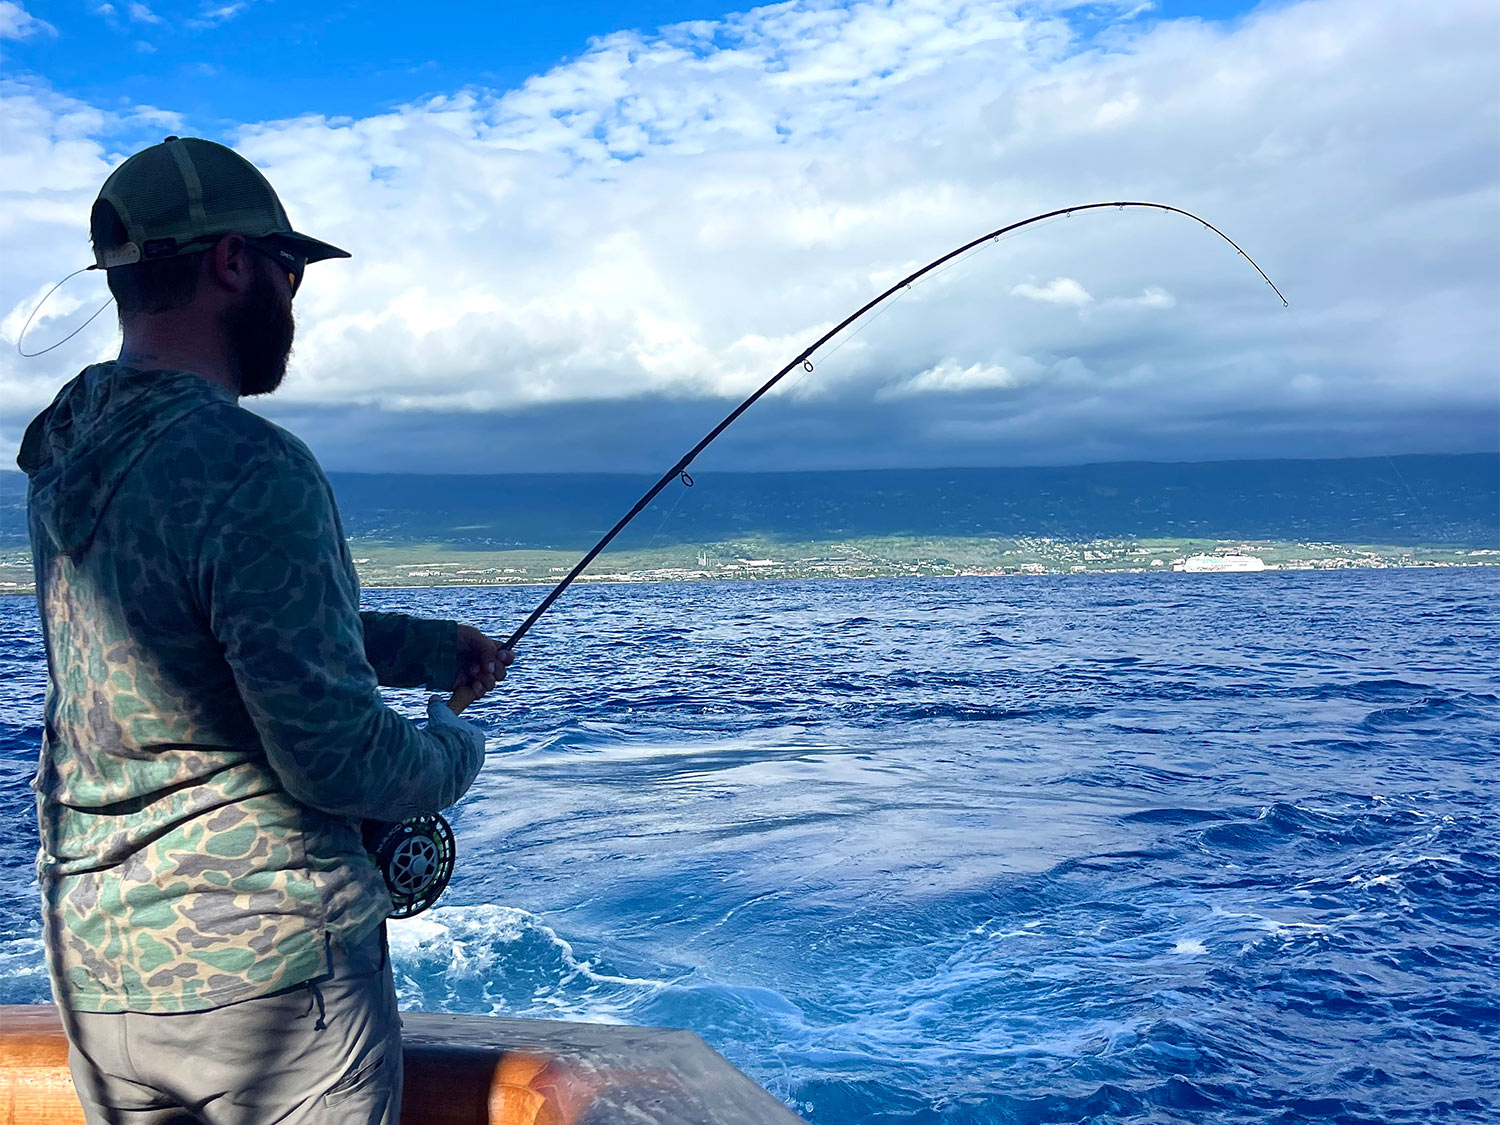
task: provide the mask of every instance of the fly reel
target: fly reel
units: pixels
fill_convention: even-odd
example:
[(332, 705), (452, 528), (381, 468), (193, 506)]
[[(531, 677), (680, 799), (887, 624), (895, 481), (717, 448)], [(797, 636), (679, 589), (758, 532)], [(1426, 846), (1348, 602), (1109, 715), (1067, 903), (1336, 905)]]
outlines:
[(396, 823), (368, 821), (363, 825), (363, 842), (382, 873), (393, 903), (390, 918), (408, 918), (429, 909), (447, 887), (454, 870), (456, 855), (455, 837), (449, 823), (439, 814), (422, 814)]

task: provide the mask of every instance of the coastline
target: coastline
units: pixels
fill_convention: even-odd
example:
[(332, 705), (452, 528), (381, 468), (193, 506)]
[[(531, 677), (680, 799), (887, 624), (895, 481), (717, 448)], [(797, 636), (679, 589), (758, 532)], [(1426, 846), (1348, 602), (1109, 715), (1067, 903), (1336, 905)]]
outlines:
[[(1421, 545), (1388, 545), (1176, 539), (1162, 540), (1110, 539), (1080, 543), (1053, 539), (898, 538), (797, 543), (758, 539), (728, 543), (629, 549), (602, 555), (577, 582), (595, 584), (940, 578), (1072, 576), (1094, 574), (1170, 574), (1186, 572), (1211, 575), (1339, 570), (1500, 567), (1500, 549)], [(363, 590), (438, 588), (551, 587), (568, 572), (582, 553), (558, 549), (468, 550), (441, 543), (405, 544), (351, 540), (350, 545)], [(35, 596), (30, 553), (13, 549), (0, 554), (0, 596)]]

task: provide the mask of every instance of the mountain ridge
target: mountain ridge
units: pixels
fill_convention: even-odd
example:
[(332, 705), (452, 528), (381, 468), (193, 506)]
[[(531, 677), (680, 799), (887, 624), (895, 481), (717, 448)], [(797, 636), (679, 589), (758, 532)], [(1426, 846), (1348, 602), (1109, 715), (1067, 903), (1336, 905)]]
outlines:
[[(1173, 536), (1223, 540), (1291, 540), (1500, 548), (1500, 453), (1365, 458), (1204, 462), (1122, 462), (1064, 467), (863, 470), (771, 473), (701, 472), (693, 489), (674, 481), (616, 542), (622, 547), (716, 542), (747, 537), (808, 541), (870, 536), (1039, 537), (1066, 540)], [(515, 474), (475, 476), (329, 473), (349, 537), (391, 543), (442, 543), (454, 549), (587, 549), (657, 478), (641, 474)], [(0, 472), (0, 547), (25, 547), (25, 478), (18, 472)]]

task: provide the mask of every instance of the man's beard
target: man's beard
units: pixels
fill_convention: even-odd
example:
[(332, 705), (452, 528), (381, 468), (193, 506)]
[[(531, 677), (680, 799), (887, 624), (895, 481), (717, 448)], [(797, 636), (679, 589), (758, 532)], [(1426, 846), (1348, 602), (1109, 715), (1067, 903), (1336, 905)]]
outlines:
[(280, 295), (276, 282), (263, 270), (257, 270), (252, 285), (243, 302), (229, 310), (224, 317), (231, 357), (238, 370), (241, 397), (269, 394), (280, 385), (285, 375), (294, 336), (294, 320), (290, 303)]

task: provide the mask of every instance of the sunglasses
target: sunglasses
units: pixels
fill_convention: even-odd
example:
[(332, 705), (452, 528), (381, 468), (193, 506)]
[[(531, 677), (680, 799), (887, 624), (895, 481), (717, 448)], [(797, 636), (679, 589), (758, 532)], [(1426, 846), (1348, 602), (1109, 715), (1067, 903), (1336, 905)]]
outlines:
[(297, 294), (308, 263), (306, 258), (296, 254), (277, 244), (246, 237), (245, 242), (248, 247), (269, 258), (285, 272), (293, 296)]

